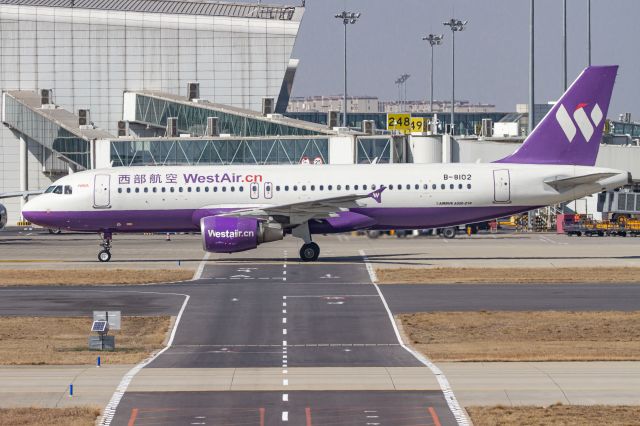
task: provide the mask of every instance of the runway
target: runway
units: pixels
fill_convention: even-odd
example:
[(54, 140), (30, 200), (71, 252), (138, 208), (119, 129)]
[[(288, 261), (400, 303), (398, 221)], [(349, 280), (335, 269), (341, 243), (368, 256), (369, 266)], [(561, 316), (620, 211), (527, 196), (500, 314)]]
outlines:
[[(298, 263), (296, 252), (285, 246), (266, 250), (261, 258), (234, 256), (213, 259), (207, 263), (200, 280), (182, 283), (146, 286), (13, 288), (0, 289), (0, 315), (66, 316), (73, 315), (90, 315), (92, 310), (121, 310), (124, 315), (177, 315), (187, 294), (189, 298), (171, 346), (134, 377), (119, 405), (112, 424), (177, 424), (256, 425), (305, 424), (453, 425), (457, 423), (433, 373), (400, 345), (382, 300), (372, 284), (362, 258), (348, 246), (340, 249), (326, 260), (313, 264)], [(385, 285), (380, 287), (393, 313), (462, 310), (638, 310), (640, 287), (633, 285), (547, 285)]]

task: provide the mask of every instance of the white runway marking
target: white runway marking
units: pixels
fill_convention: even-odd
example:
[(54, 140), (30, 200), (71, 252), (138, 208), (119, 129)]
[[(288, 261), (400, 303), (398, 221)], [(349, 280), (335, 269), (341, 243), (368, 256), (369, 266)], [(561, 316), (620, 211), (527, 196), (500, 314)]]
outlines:
[(289, 395), (285, 393), (285, 394), (282, 395), (282, 401), (284, 402), (288, 402), (289, 396)]
[(436, 365), (423, 355), (415, 351), (403, 342), (395, 320), (386, 300), (377, 283), (377, 278), (375, 271), (370, 263), (364, 250), (360, 250), (359, 252), (363, 259), (369, 272), (371, 280), (386, 310), (399, 344), (419, 361), (431, 370), (438, 382), (450, 409), (459, 426), (469, 426), (470, 424), (465, 412), (461, 407), (445, 375)]
[(201, 279), (205, 267), (208, 260), (209, 260), (210, 254), (211, 253), (207, 252), (200, 263), (198, 268), (194, 274), (192, 280), (197, 280)]
[(288, 422), (288, 413), (287, 411), (283, 411), (282, 414), (282, 421), (284, 422)]
[(147, 358), (128, 371), (122, 379), (104, 410), (100, 423), (103, 426), (109, 426), (115, 416), (116, 410), (129, 385), (137, 373), (146, 366), (171, 347), (182, 316), (185, 310), (190, 297), (190, 295), (182, 294), (185, 298), (181, 308), (177, 316), (167, 344), (163, 349)]

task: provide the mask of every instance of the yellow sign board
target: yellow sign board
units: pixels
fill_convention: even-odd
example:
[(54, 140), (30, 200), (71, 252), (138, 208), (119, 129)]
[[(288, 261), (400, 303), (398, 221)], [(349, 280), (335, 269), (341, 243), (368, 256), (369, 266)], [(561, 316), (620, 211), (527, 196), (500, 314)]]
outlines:
[(391, 114), (390, 112), (387, 116), (387, 130), (394, 130), (399, 131), (405, 133), (411, 133), (411, 114)]
[(412, 117), (410, 122), (411, 124), (411, 132), (414, 133), (422, 133), (427, 131), (428, 125), (428, 119), (427, 119), (423, 117)]

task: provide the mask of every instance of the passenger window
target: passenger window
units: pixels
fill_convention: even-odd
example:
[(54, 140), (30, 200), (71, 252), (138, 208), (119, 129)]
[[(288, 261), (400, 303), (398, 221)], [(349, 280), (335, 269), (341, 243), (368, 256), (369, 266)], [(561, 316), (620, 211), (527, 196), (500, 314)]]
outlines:
[(164, 187), (162, 187), (161, 190), (162, 193), (165, 193), (166, 192), (166, 188)]
[(310, 189), (311, 191), (315, 191), (315, 186), (313, 185), (311, 185)]
[(320, 185), (319, 187), (319, 191), (324, 191), (324, 185)]
[(328, 190), (331, 191), (333, 187), (332, 185), (328, 185)]
[(127, 188), (126, 191), (127, 193), (131, 193), (131, 188)]
[(407, 190), (410, 190), (411, 189), (411, 185), (409, 184), (407, 184), (406, 187)]
[(346, 189), (347, 191), (350, 189), (350, 185), (346, 185), (345, 187), (345, 191)]
[(445, 184), (441, 184), (441, 188), (443, 191), (446, 187), (446, 185)]
[(337, 190), (340, 191), (342, 187), (341, 185), (337, 185)]
[[(372, 190), (376, 190), (376, 185), (374, 184), (371, 186)], [(365, 188), (366, 190), (366, 187)]]
[(235, 186), (231, 186), (230, 190), (232, 191), (230, 192), (235, 192)]
[(175, 192), (175, 188), (174, 187), (170, 187), (170, 192), (173, 193)]
[(455, 186), (454, 184), (450, 184), (450, 189), (452, 189), (453, 190)]
[(196, 192), (200, 192), (200, 190), (201, 190), (199, 186), (197, 187), (196, 188)]
[(192, 187), (187, 187), (187, 192), (192, 192)]
[(428, 184), (424, 184), (423, 187), (424, 190), (428, 190)]
[(244, 187), (242, 186), (239, 187), (239, 192), (243, 192), (244, 191)]
[(363, 185), (363, 190), (367, 190), (367, 185)]
[(145, 194), (146, 193), (148, 193), (148, 189), (146, 186), (144, 189)]
[(415, 190), (419, 190), (419, 184), (415, 184)]
[(118, 188), (118, 193), (122, 193), (122, 188)]
[(397, 190), (401, 190), (402, 189), (402, 185), (397, 185)]
[(293, 187), (293, 191), (297, 191), (298, 189), (297, 185), (294, 185)]
[(389, 187), (390, 190), (393, 190), (394, 189), (394, 185), (392, 184), (390, 184)]
[(68, 195), (72, 194), (72, 187), (68, 185), (67, 185), (65, 186), (64, 187), (64, 193)]
[(218, 192), (218, 187), (214, 187), (213, 190), (213, 192)]
[(284, 188), (285, 191), (289, 191), (289, 187), (287, 184)]
[(157, 187), (153, 187), (152, 189), (153, 193), (157, 193)]
[(281, 188), (279, 185), (277, 186), (276, 187), (276, 191), (279, 192), (280, 192)]
[(139, 193), (140, 192), (140, 188), (138, 187), (135, 188), (135, 193)]
[(210, 191), (209, 187), (204, 187), (204, 192), (208, 192), (207, 193)]
[(471, 184), (467, 184), (467, 189), (471, 189)]
[(435, 184), (433, 184), (432, 187), (433, 190), (436, 190), (437, 189), (437, 185)]
[(223, 186), (222, 188), (222, 192), (226, 192), (226, 186)]
[(463, 189), (463, 185), (461, 184), (459, 184), (459, 189)]
[(302, 187), (302, 191), (306, 191), (306, 185), (303, 185)]

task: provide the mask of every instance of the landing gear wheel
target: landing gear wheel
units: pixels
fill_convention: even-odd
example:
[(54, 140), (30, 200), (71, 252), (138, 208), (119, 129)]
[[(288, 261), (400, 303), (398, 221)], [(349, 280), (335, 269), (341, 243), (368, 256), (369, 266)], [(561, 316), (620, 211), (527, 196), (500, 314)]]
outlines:
[(111, 256), (110, 251), (106, 250), (103, 250), (99, 252), (98, 256), (98, 260), (101, 262), (109, 262), (111, 258)]
[(442, 236), (447, 239), (454, 239), (457, 233), (457, 229), (454, 227), (450, 227), (442, 229)]
[(317, 244), (312, 242), (313, 243), (305, 244), (300, 248), (300, 257), (302, 261), (307, 262), (316, 261), (320, 254), (320, 248)]

